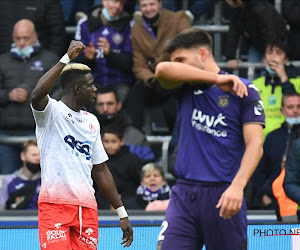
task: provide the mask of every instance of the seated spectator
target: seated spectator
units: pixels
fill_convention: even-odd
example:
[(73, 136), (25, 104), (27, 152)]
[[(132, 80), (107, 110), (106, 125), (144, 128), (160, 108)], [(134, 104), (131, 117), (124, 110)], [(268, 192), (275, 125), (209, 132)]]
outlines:
[(285, 41), (287, 36), (286, 22), (273, 5), (266, 0), (225, 0), (233, 9), (233, 13), (230, 22), (230, 27), (227, 36), (226, 54), (227, 62), (227, 67), (231, 69), (237, 69), (239, 60), (236, 56), (239, 42), (242, 34), (246, 41), (249, 46), (248, 57), (248, 62), (261, 62), (266, 47), (269, 41)]
[(124, 135), (125, 144), (129, 147), (131, 153), (136, 155), (145, 163), (153, 161), (155, 157), (147, 140), (144, 134), (133, 126), (132, 125), (129, 117), (126, 112), (122, 108), (122, 103), (120, 102), (116, 92), (113, 88), (104, 86), (98, 89), (97, 92), (95, 105), (95, 109), (93, 112), (96, 116), (102, 126), (105, 125), (105, 126), (114, 123), (119, 123), (124, 124), (125, 128)]
[(281, 126), (281, 127), (269, 133), (264, 143), (264, 153), (258, 166), (254, 174), (254, 182), (256, 189), (257, 197), (264, 209), (276, 209), (276, 200), (272, 191), (272, 184), (282, 171), (282, 159), (286, 159), (289, 150), (295, 139), (295, 134), (300, 128), (300, 97), (298, 93), (292, 93), (283, 96), (281, 111), (285, 118), (285, 122)]
[(23, 163), (23, 167), (18, 170), (4, 179), (0, 195), (0, 209), (38, 209), (37, 202), (41, 183), (40, 162), (39, 151), (36, 140), (28, 140), (24, 145), (24, 147), (20, 155), (20, 157)]
[(142, 168), (141, 175), (141, 184), (137, 190), (137, 196), (133, 199), (128, 202), (127, 208), (132, 209), (144, 209), (147, 211), (151, 211), (160, 210), (165, 211), (168, 207), (170, 192), (170, 187), (166, 182), (164, 172), (161, 166), (154, 163), (148, 163)]
[(99, 7), (95, 7), (88, 16), (87, 18), (83, 18), (78, 22), (75, 39), (80, 41), (87, 47), (82, 54), (78, 57), (77, 61), (84, 63), (90, 66), (94, 78), (95, 84), (97, 88), (104, 85), (109, 85), (115, 88), (122, 103), (126, 102), (127, 96), (133, 83), (133, 76), (132, 69), (133, 59), (131, 43), (131, 27), (130, 23), (131, 17), (127, 12), (123, 10), (125, 0), (118, 0), (114, 1), (106, 0), (102, 0), (103, 8)]
[(297, 214), (298, 210), (298, 204), (287, 197), (283, 187), (283, 184), (286, 173), (285, 164), (286, 166), (286, 161), (284, 158), (282, 161), (281, 167), (281, 171), (279, 175), (274, 181), (272, 185), (273, 194), (277, 201), (279, 210), (277, 214), (278, 221), (280, 221), (292, 223), (296, 223), (298, 222), (298, 218)]
[(130, 96), (127, 110), (132, 119), (134, 126), (141, 130), (143, 126), (144, 111), (144, 107), (151, 107), (159, 104), (162, 107), (170, 133), (172, 132), (176, 118), (176, 103), (174, 98), (169, 91), (165, 90), (156, 79), (154, 74), (156, 65), (160, 62), (169, 59), (163, 53), (163, 48), (167, 40), (169, 40), (181, 31), (191, 26), (190, 21), (184, 11), (172, 12), (162, 7), (162, 0), (139, 0), (138, 2), (142, 17), (132, 28), (132, 45), (134, 57), (134, 63), (133, 70), (135, 75), (138, 80), (137, 84), (134, 88)]
[(299, 44), (300, 36), (300, 1), (298, 0), (290, 0), (286, 1), (281, 1), (281, 6), (282, 14), (286, 21), (289, 26), (288, 37), (288, 41), (289, 47), (293, 52), (290, 57), (291, 60), (300, 60), (300, 48)]
[[(109, 159), (106, 163), (114, 179), (117, 190), (119, 194), (122, 199), (124, 206), (127, 207), (127, 201), (134, 197), (135, 197), (136, 189), (140, 182), (140, 172), (143, 164), (141, 160), (135, 155), (130, 152), (128, 147), (124, 145), (125, 142), (123, 137), (124, 125), (119, 123), (115, 123), (108, 126), (102, 126), (101, 129), (102, 139), (103, 145), (109, 157)], [(96, 197), (99, 209), (109, 209), (110, 207), (109, 203), (104, 197), (101, 191), (99, 189), (96, 193)]]
[(50, 50), (51, 52), (56, 54), (60, 57), (65, 53), (67, 46), (65, 26), (60, 0), (32, 0), (30, 1), (26, 0), (1, 0), (0, 3), (0, 54), (5, 53), (9, 50), (12, 42), (11, 37), (11, 32), (16, 22), (22, 19), (29, 19), (34, 23), (36, 30), (39, 35), (39, 40), (44, 49)]
[[(52, 66), (58, 62), (59, 58), (53, 53), (42, 48), (38, 40), (38, 35), (35, 30), (33, 22), (27, 19), (22, 19), (15, 24), (12, 35), (14, 42), (10, 51), (0, 56), (0, 136), (34, 136), (35, 128), (35, 122), (30, 107), (30, 102), (29, 97), (36, 84), (43, 74), (49, 70)], [(0, 145), (0, 174), (11, 174), (16, 170), (21, 163), (19, 159), (21, 148), (17, 145)], [(52, 96), (59, 98), (60, 87), (56, 86)]]
[(292, 65), (287, 65), (289, 53), (287, 45), (285, 43), (278, 41), (273, 42), (269, 42), (267, 45), (263, 61), (265, 65), (265, 74), (258, 78), (253, 81), (259, 92), (264, 105), (266, 121), (266, 126), (264, 129), (264, 140), (268, 133), (275, 129), (279, 128), (285, 119), (284, 114), (279, 110), (281, 109), (282, 97), (285, 94), (296, 91), (296, 92), (300, 93), (300, 76), (298, 70)]

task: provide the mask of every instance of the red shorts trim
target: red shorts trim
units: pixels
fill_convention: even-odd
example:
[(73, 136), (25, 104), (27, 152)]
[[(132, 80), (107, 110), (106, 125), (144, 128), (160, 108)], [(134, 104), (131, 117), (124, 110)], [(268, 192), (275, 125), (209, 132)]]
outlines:
[(38, 203), (39, 211), (38, 210), (39, 231), (39, 240), (41, 249), (62, 250), (64, 249), (85, 250), (97, 249), (98, 241), (98, 215), (96, 210), (90, 208), (73, 205), (68, 205), (48, 203)]

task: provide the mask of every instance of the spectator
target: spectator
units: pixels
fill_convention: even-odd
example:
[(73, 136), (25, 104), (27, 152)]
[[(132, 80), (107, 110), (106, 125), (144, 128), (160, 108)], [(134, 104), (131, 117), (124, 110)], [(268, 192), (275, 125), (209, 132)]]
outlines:
[[(47, 51), (40, 46), (34, 25), (29, 19), (22, 19), (15, 24), (12, 35), (14, 41), (10, 52), (0, 55), (0, 106), (1, 110), (0, 117), (0, 136), (11, 136), (15, 135), (20, 136), (34, 135), (35, 127), (35, 123), (30, 108), (29, 97), (37, 81), (44, 73), (50, 69), (52, 65), (58, 61), (58, 57), (54, 53)], [(19, 157), (21, 150), (19, 146), (9, 145), (0, 145), (0, 174), (11, 174), (17, 169), (20, 164)]]
[(300, 1), (298, 0), (290, 0), (288, 1), (281, 1), (282, 14), (283, 16), (286, 20), (289, 25), (288, 40), (289, 47), (293, 52), (291, 55), (290, 59), (293, 60), (300, 60), (300, 50), (299, 43), (298, 43), (300, 39)]
[(257, 87), (265, 107), (266, 125), (264, 132), (264, 140), (268, 133), (273, 130), (279, 128), (284, 121), (285, 120), (284, 116), (280, 111), (282, 99), (282, 95), (287, 93), (296, 91), (300, 94), (300, 79), (298, 70), (292, 65), (287, 65), (288, 61), (288, 48), (286, 44), (280, 41), (276, 41), (267, 43), (267, 45), (263, 61), (265, 65), (265, 75), (259, 78), (254, 80), (253, 82)]
[(132, 209), (144, 209), (147, 211), (161, 210), (165, 211), (167, 208), (169, 202), (170, 188), (165, 179), (164, 171), (163, 171), (162, 167), (154, 163), (149, 163), (142, 167), (141, 174), (141, 183), (137, 190), (137, 196), (128, 204), (127, 208)]
[[(294, 143), (292, 147), (291, 151), (287, 160), (286, 167), (286, 172), (284, 180), (284, 185), (283, 183), (284, 190), (288, 198), (289, 198), (297, 204), (299, 205), (300, 203), (300, 159), (299, 155), (300, 149), (300, 138), (298, 138)], [(299, 220), (299, 214), (298, 209), (298, 222)]]
[(130, 24), (131, 16), (125, 11), (123, 11), (125, 0), (109, 1), (111, 0), (102, 0), (103, 8), (99, 7), (95, 7), (91, 12), (87, 18), (83, 18), (78, 22), (75, 39), (80, 41), (87, 46), (78, 61), (85, 63), (91, 67), (96, 87), (110, 85), (115, 88), (122, 103), (125, 103), (128, 94), (133, 82), (132, 62), (131, 33), (130, 35), (131, 28)]
[(39, 35), (39, 40), (43, 48), (51, 51), (61, 57), (67, 47), (66, 42), (66, 35), (63, 16), (59, 0), (33, 0), (29, 1), (25, 0), (2, 0), (0, 3), (0, 31), (1, 35), (0, 42), (0, 54), (8, 51), (12, 42), (11, 39), (11, 31), (15, 23), (21, 19), (28, 19), (35, 23), (36, 30)]
[(230, 27), (228, 35), (226, 50), (227, 63), (227, 67), (233, 69), (237, 69), (239, 60), (236, 56), (236, 53), (241, 35), (243, 34), (249, 46), (248, 57), (248, 62), (261, 62), (266, 46), (269, 41), (277, 40), (278, 41), (285, 41), (287, 33), (285, 20), (283, 18), (277, 11), (272, 4), (271, 4), (266, 0), (225, 0), (232, 8), (234, 8), (232, 17), (230, 23)]
[(296, 223), (298, 222), (298, 218), (297, 214), (298, 210), (298, 204), (293, 201), (289, 198), (287, 196), (284, 190), (283, 185), (284, 180), (286, 173), (285, 165), (286, 163), (285, 159), (283, 159), (281, 165), (281, 171), (279, 175), (274, 181), (272, 185), (272, 189), (274, 196), (277, 200), (278, 206), (279, 212), (278, 210), (277, 217), (278, 221), (280, 221), (292, 223)]
[(108, 125), (113, 123), (117, 123), (124, 124), (125, 128), (124, 133), (125, 146), (126, 144), (129, 148), (131, 153), (136, 155), (145, 163), (150, 162), (154, 160), (154, 154), (144, 134), (133, 126), (132, 125), (129, 117), (126, 112), (122, 108), (122, 104), (119, 100), (116, 92), (113, 88), (104, 86), (98, 89), (96, 98), (95, 107), (94, 113), (98, 119), (101, 125)]
[[(117, 190), (123, 202), (125, 207), (127, 207), (127, 202), (133, 197), (135, 197), (136, 190), (139, 184), (140, 180), (139, 174), (141, 170), (142, 166), (142, 161), (135, 155), (130, 152), (128, 147), (124, 145), (125, 142), (123, 136), (123, 124), (115, 123), (108, 126), (102, 126), (102, 139), (104, 147), (109, 157), (109, 159), (106, 163), (114, 179)], [(96, 197), (99, 209), (110, 209), (109, 203), (105, 200), (103, 195), (100, 190), (96, 193)]]
[(134, 63), (133, 70), (138, 80), (138, 85), (134, 88), (131, 99), (129, 97), (128, 110), (129, 114), (131, 117), (135, 126), (140, 129), (143, 127), (144, 107), (145, 106), (149, 107), (158, 104), (162, 106), (170, 133), (172, 132), (176, 117), (176, 107), (175, 100), (168, 91), (163, 88), (156, 79), (154, 73), (156, 65), (160, 62), (167, 59), (163, 54), (163, 49), (165, 42), (177, 34), (184, 29), (190, 27), (191, 24), (184, 11), (172, 12), (162, 7), (162, 0), (138, 0), (143, 19), (136, 23), (132, 30), (132, 43), (134, 58)]
[(299, 130), (300, 118), (300, 98), (299, 94), (295, 93), (291, 93), (283, 96), (282, 100), (282, 104), (280, 109), (285, 118), (285, 122), (281, 126), (281, 127), (269, 133), (264, 143), (264, 153), (260, 162), (255, 172), (254, 176), (254, 180), (258, 201), (262, 205), (264, 209), (275, 209), (277, 203), (272, 191), (272, 184), (279, 175), (281, 171), (281, 167), (282, 159), (286, 159), (290, 148), (293, 143), (295, 139), (295, 132)]
[[(125, 1), (124, 10), (126, 11), (131, 15), (133, 14), (136, 6), (136, 0), (127, 0)], [(94, 6), (100, 5), (102, 4), (102, 0), (94, 0)]]
[(23, 167), (18, 170), (12, 174), (9, 175), (4, 179), (1, 191), (0, 198), (0, 209), (38, 209), (37, 203), (39, 191), (41, 183), (40, 174), (40, 162), (39, 151), (36, 140), (30, 140), (24, 143), (24, 147), (20, 155), (20, 157), (23, 163)]

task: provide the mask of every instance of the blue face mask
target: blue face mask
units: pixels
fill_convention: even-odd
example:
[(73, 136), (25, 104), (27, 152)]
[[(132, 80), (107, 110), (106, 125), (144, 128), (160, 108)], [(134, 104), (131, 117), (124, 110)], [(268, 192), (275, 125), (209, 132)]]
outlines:
[(34, 51), (33, 47), (32, 46), (28, 46), (28, 47), (21, 49), (17, 47), (13, 48), (12, 51), (13, 52), (20, 56), (20, 57), (27, 58), (25, 57), (30, 57), (30, 56)]
[(291, 126), (292, 126), (300, 124), (300, 116), (296, 117), (286, 117), (286, 122)]
[(265, 68), (268, 73), (273, 76), (277, 76), (277, 75), (276, 71), (272, 70), (269, 65), (268, 66), (267, 64)]
[(102, 12), (104, 16), (107, 21), (114, 21), (119, 20), (119, 16), (113, 17), (114, 18), (110, 17), (110, 16), (106, 8), (104, 8), (103, 7)]

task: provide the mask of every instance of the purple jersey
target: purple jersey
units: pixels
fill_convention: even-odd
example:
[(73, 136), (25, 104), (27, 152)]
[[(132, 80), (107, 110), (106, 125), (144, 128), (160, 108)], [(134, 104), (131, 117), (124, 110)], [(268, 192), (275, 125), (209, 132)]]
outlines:
[(232, 93), (226, 93), (216, 86), (205, 87), (201, 86), (189, 87), (183, 87), (181, 94), (178, 97), (178, 111), (180, 132), (178, 153), (175, 168), (176, 177), (192, 180), (210, 182), (231, 182), (236, 174), (240, 166), (241, 160), (245, 150), (245, 146), (243, 136), (243, 125), (250, 123), (256, 123), (264, 125), (264, 118), (263, 104), (257, 91), (255, 85), (248, 80), (240, 78), (247, 86), (249, 96), (241, 98)]
[(129, 22), (123, 29), (118, 31), (114, 29), (109, 25), (103, 25), (99, 27), (96, 31), (90, 33), (88, 26), (86, 18), (82, 18), (78, 23), (76, 32), (75, 39), (81, 41), (84, 45), (88, 46), (91, 41), (96, 48), (96, 62), (92, 72), (94, 79), (96, 83), (100, 83), (104, 85), (122, 83), (127, 83), (132, 85), (133, 79), (133, 73), (131, 72), (125, 71), (118, 68), (109, 67), (105, 58), (102, 50), (98, 49), (98, 39), (101, 37), (106, 38), (109, 42), (111, 51), (118, 53), (132, 53), (131, 40), (131, 26)]

